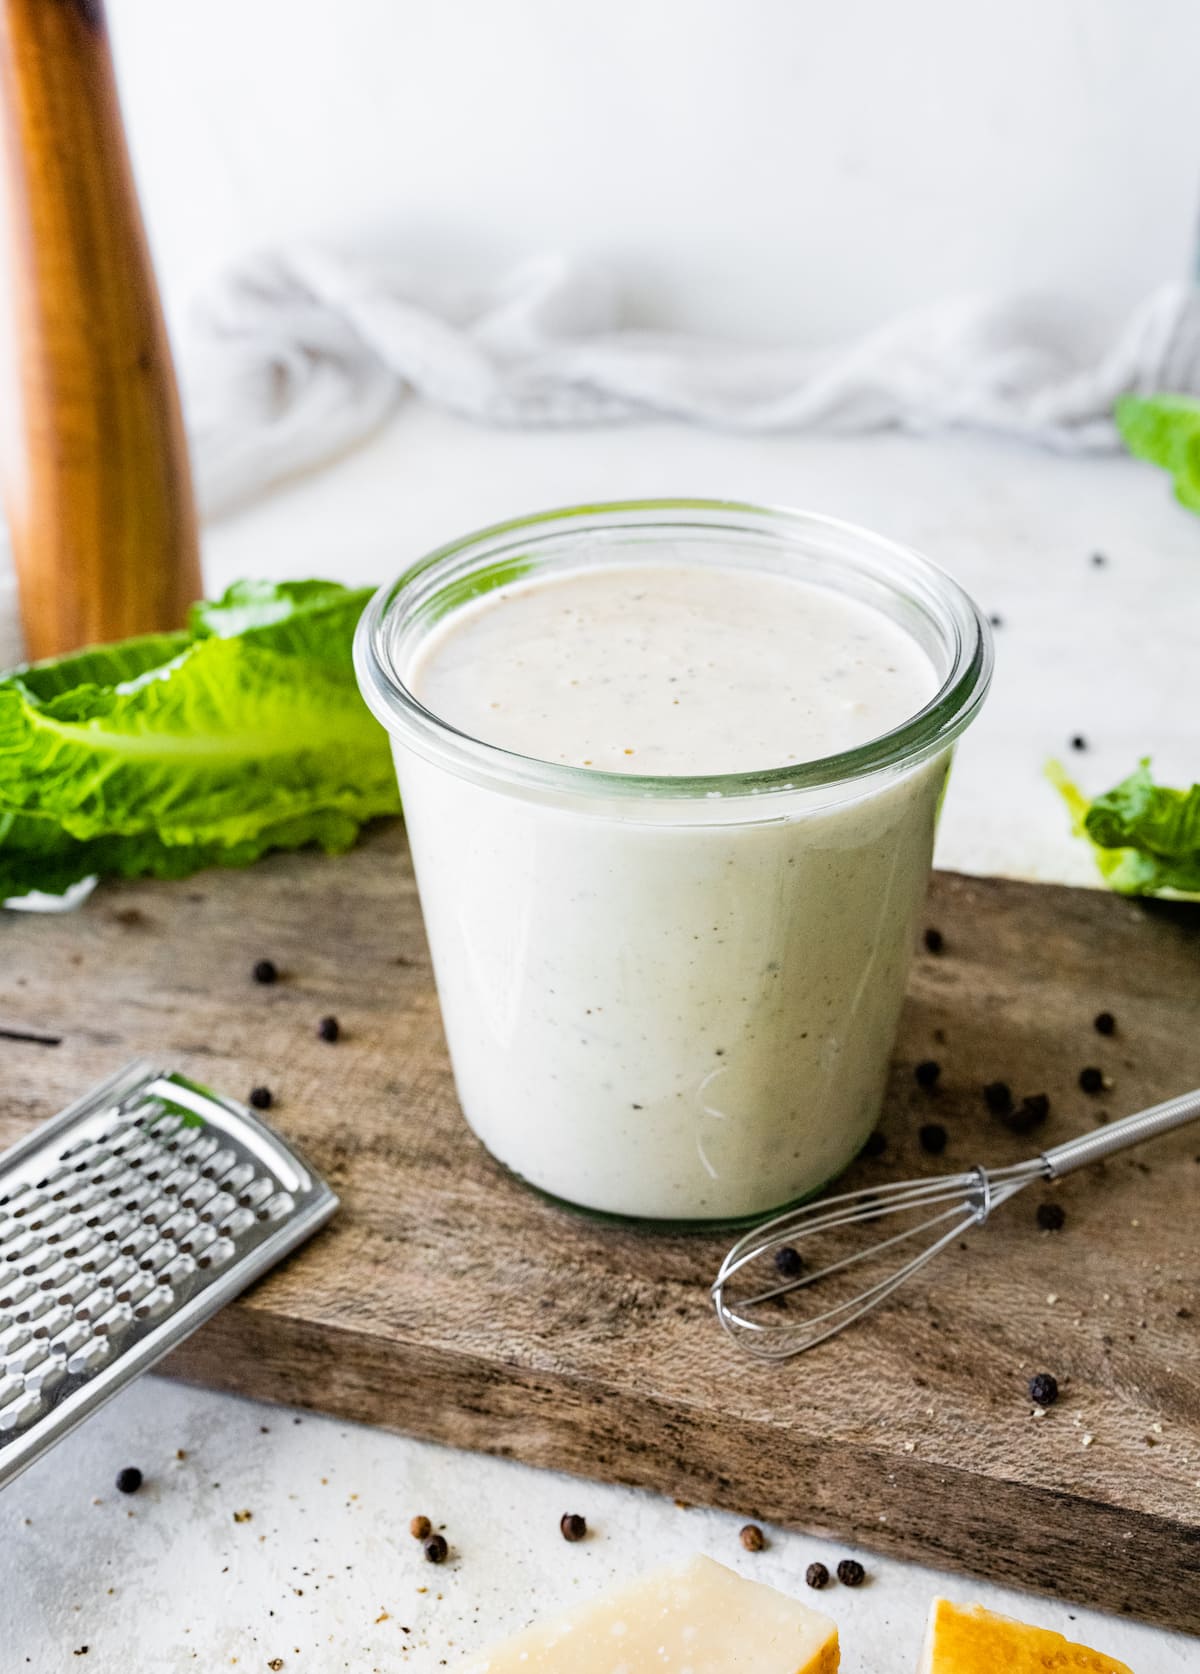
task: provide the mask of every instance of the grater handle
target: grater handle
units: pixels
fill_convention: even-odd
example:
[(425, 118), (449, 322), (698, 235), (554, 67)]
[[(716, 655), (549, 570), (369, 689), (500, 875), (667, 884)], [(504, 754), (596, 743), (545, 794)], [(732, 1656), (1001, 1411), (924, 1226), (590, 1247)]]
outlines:
[(1057, 1178), (1108, 1156), (1180, 1128), (1200, 1118), (1200, 1088), (1181, 1095), (1095, 1131), (1066, 1142), (1043, 1152), (1042, 1159), (1048, 1178)]

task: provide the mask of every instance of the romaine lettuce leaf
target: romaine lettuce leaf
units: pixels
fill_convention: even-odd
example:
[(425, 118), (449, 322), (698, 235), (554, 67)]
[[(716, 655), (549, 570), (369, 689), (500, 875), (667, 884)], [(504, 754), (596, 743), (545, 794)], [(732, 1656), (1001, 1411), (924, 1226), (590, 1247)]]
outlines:
[(1089, 803), (1058, 762), (1051, 762), (1046, 770), (1071, 810), (1075, 832), (1091, 841), (1099, 869), (1111, 888), (1124, 894), (1200, 894), (1200, 784), (1185, 791), (1156, 785), (1151, 775), (1149, 758), (1143, 758), (1135, 772), (1111, 790)]
[(328, 853), (342, 853), (353, 845), (361, 828), (357, 821), (339, 813), (322, 813), (263, 829), (253, 839), (240, 844), (169, 846), (149, 832), (128, 836), (107, 836), (86, 841), (71, 838), (52, 821), (25, 814), (0, 814), (0, 902), (25, 895), (33, 889), (49, 895), (61, 894), (83, 878), (151, 876), (162, 879), (182, 878), (208, 866), (245, 867), (271, 850), (318, 846)]
[(1200, 511), (1200, 402), (1180, 395), (1160, 395), (1145, 397), (1126, 395), (1116, 403), (1115, 417), (1120, 434), (1130, 452), (1166, 469), (1172, 474), (1176, 497), (1191, 510)]
[(39, 700), (48, 700), (84, 685), (114, 686), (135, 680), (150, 671), (160, 669), (189, 646), (192, 637), (186, 630), (175, 633), (144, 636), (108, 645), (89, 647), (55, 659), (25, 666), (17, 672), (29, 691)]
[(58, 894), (80, 878), (96, 875), (179, 877), (207, 865), (245, 865), (271, 849), (316, 844), (332, 852), (350, 847), (363, 821), (400, 811), (388, 741), (359, 696), (350, 658), (354, 629), (370, 589), (351, 591), (328, 582), (238, 584), (213, 604), (196, 607), (187, 632), (137, 639), (20, 669), (0, 679), (0, 899), (34, 890)]
[(279, 583), (246, 580), (233, 584), (217, 601), (202, 601), (193, 606), (188, 621), (192, 638), (240, 638), (259, 647), (334, 661), (342, 668), (351, 652), (356, 623), (375, 590), (369, 587), (352, 590), (321, 579)]

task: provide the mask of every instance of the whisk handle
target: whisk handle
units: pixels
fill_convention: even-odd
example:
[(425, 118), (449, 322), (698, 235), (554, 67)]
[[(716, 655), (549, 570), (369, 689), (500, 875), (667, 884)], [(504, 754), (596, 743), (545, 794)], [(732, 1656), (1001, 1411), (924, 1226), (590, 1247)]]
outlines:
[(1049, 1178), (1056, 1178), (1115, 1153), (1172, 1131), (1200, 1118), (1200, 1089), (1196, 1089), (1053, 1148), (1041, 1154)]

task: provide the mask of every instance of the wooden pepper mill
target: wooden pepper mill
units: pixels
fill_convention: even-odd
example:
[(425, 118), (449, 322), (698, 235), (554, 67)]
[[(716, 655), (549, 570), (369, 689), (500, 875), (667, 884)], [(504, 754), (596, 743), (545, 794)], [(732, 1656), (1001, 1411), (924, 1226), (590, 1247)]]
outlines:
[(189, 464), (169, 346), (125, 142), (102, 0), (0, 0), (0, 101), (7, 242), (7, 287), (0, 275), (0, 472), (17, 571), (27, 656), (49, 656), (89, 643), (178, 626), (202, 590)]

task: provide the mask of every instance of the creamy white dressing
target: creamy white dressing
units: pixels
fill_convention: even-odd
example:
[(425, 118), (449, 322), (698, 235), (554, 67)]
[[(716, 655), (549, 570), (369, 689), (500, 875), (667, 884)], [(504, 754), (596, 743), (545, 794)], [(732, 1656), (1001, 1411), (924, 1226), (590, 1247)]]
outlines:
[[(502, 777), (468, 775), (396, 740), (397, 768), (458, 1091), (467, 1119), (494, 1155), (536, 1186), (579, 1205), (620, 1214), (691, 1220), (753, 1215), (807, 1195), (844, 1168), (878, 1119), (948, 757), (816, 792), (689, 806), (568, 791), (530, 796)], [(524, 756), (617, 772), (679, 776), (763, 769), (826, 756), (888, 732), (929, 702), (939, 682), (925, 651), (889, 617), (841, 593), (747, 567), (652, 563), (587, 567), (503, 586), (456, 610), (428, 633), (403, 671), (411, 691), (431, 712), (461, 731)]]
[(537, 759), (615, 772), (664, 776), (733, 774), (812, 760), (853, 748), (902, 724), (934, 695), (937, 683), (932, 664), (909, 634), (883, 614), (845, 595), (770, 572), (681, 565), (589, 569), (522, 581), (487, 594), (454, 613), (429, 634), (408, 671), (410, 689), (428, 709), (460, 730), (491, 744)]

